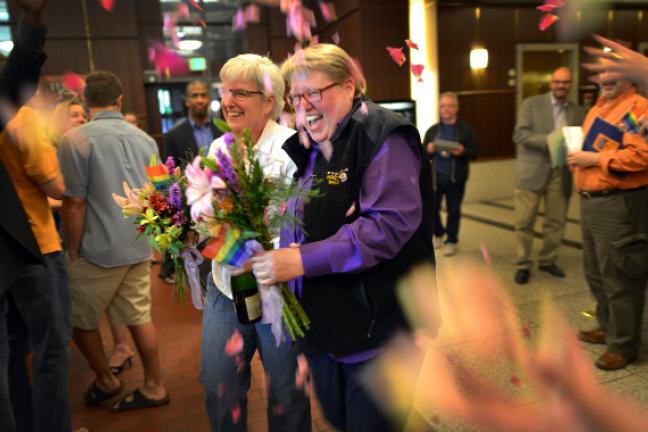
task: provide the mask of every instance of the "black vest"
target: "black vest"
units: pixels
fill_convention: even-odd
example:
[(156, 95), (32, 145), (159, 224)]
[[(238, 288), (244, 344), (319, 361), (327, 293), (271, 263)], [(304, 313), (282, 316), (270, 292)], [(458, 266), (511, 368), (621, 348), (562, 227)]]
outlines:
[[(379, 347), (398, 328), (407, 328), (406, 320), (396, 298), (396, 282), (415, 264), (422, 262), (434, 264), (434, 250), (432, 244), (432, 215), (433, 195), (430, 165), (422, 149), (415, 149), (421, 153), (421, 172), (419, 181), (423, 205), (423, 220), (417, 231), (396, 256), (360, 273), (332, 274), (305, 279), (300, 301), (312, 321), (312, 326), (300, 344), (303, 351), (348, 354)], [(360, 100), (354, 102), (351, 116), (339, 126), (332, 139), (333, 153), (329, 162), (319, 153), (316, 160), (313, 175), (320, 194), (307, 203), (304, 210), (305, 243), (326, 239), (338, 231), (341, 226), (352, 222), (359, 217), (359, 193), (364, 172), (389, 134), (396, 131), (421, 146), (417, 129), (400, 116), (367, 100), (368, 114), (359, 112)], [(296, 133), (282, 146), (298, 166), (297, 177), (302, 176), (308, 160), (309, 150), (303, 148)], [(356, 209), (352, 215), (345, 215), (354, 202)]]

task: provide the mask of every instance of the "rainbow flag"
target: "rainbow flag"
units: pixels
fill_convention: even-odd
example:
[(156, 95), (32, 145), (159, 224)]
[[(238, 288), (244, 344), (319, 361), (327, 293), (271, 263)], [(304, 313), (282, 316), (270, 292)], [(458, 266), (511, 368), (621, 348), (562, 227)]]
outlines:
[(147, 168), (146, 166), (145, 169), (147, 176), (151, 182), (157, 190), (163, 190), (169, 187), (171, 183), (171, 178), (170, 178), (167, 166), (163, 164), (157, 164), (157, 159), (154, 154), (151, 158), (150, 164)]
[(212, 260), (237, 267), (241, 267), (245, 262), (251, 258), (252, 254), (245, 246), (246, 240), (241, 237), (241, 231), (235, 228), (229, 227), (225, 225), (221, 225), (216, 236), (209, 241), (201, 253), (205, 257)]
[(634, 134), (638, 133), (640, 128), (639, 121), (641, 114), (634, 105), (633, 105), (629, 111), (625, 114), (621, 120), (623, 125), (628, 132)]

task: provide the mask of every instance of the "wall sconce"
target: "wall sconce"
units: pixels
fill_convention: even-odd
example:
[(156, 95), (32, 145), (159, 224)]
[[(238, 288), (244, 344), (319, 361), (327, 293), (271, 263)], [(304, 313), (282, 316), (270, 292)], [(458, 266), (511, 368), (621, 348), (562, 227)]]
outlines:
[(487, 49), (481, 48), (479, 49), (475, 49), (471, 50), (470, 55), (470, 65), (471, 69), (475, 70), (484, 69), (488, 66), (488, 53)]

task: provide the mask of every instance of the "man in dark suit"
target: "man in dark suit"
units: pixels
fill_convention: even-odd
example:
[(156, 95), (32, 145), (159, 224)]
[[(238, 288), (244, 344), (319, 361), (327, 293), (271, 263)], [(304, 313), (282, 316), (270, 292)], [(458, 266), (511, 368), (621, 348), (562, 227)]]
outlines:
[(185, 161), (189, 161), (203, 149), (208, 150), (213, 140), (221, 135), (220, 131), (215, 127), (209, 115), (211, 100), (208, 84), (203, 81), (192, 81), (187, 86), (185, 92), (185, 104), (188, 112), (187, 119), (174, 127), (163, 136), (163, 156), (165, 160), (172, 155), (177, 166)]
[[(209, 115), (211, 100), (208, 84), (203, 81), (192, 81), (187, 86), (185, 92), (185, 103), (188, 113), (187, 119), (174, 127), (163, 136), (163, 157), (165, 161), (170, 156), (174, 158), (176, 165), (182, 164), (186, 161), (190, 161), (203, 149), (207, 151), (212, 142), (222, 134), (214, 125)], [(158, 276), (170, 284), (175, 282), (175, 270), (173, 262), (167, 255), (163, 260)]]

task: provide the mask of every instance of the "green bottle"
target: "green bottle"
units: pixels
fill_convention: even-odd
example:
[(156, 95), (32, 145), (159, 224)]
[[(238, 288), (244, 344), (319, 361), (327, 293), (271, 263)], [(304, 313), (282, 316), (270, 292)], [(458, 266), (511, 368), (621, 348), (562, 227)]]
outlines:
[(252, 273), (248, 272), (235, 276), (231, 276), (231, 285), (235, 308), (238, 320), (242, 324), (253, 324), (257, 322), (261, 319), (261, 299), (256, 279)]

